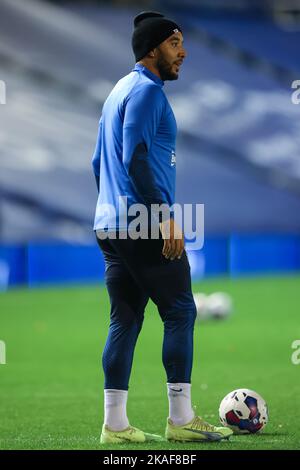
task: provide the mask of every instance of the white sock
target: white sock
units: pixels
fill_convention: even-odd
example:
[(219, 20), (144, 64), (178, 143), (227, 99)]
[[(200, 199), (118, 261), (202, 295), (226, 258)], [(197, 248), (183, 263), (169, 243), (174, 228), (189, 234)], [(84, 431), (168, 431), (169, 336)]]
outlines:
[(104, 422), (110, 430), (117, 431), (121, 431), (125, 429), (129, 426), (129, 422), (127, 416), (126, 407), (127, 403), (128, 391), (126, 390), (108, 389), (104, 389)]
[(180, 426), (189, 423), (193, 419), (195, 415), (192, 407), (191, 400), (191, 383), (167, 383), (169, 404), (169, 418), (174, 425), (178, 425)]

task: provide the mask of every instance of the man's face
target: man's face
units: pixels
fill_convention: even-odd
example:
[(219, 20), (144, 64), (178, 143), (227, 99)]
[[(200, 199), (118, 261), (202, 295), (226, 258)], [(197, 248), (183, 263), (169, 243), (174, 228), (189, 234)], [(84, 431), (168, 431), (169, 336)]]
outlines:
[(186, 56), (186, 52), (183, 46), (183, 37), (181, 32), (177, 32), (168, 38), (157, 47), (156, 50), (157, 59), (156, 66), (158, 70), (163, 81), (168, 80), (176, 80), (178, 79), (180, 67), (182, 63)]

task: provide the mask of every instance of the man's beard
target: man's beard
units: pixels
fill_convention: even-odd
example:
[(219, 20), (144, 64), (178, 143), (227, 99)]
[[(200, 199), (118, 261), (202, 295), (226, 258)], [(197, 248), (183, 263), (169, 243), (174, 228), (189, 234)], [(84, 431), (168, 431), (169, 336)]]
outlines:
[(157, 68), (159, 72), (160, 76), (163, 81), (170, 80), (177, 80), (178, 78), (178, 74), (173, 71), (172, 70), (173, 64), (170, 65), (170, 63), (166, 61), (161, 53), (160, 54), (157, 60)]

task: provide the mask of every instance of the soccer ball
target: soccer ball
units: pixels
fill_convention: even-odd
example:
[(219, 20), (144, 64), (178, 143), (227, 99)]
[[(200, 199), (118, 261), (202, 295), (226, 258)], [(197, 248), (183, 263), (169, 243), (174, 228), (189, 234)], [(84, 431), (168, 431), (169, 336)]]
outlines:
[(219, 416), (222, 424), (231, 428), (235, 434), (255, 433), (262, 430), (266, 425), (268, 421), (268, 409), (265, 400), (257, 393), (248, 389), (238, 389), (229, 393), (222, 401), (219, 408)]
[(195, 293), (193, 297), (194, 297), (194, 301), (196, 306), (197, 316), (197, 320), (205, 320), (209, 317), (209, 313), (207, 309), (207, 301), (208, 297), (206, 294), (202, 293)]
[(209, 316), (215, 319), (223, 319), (227, 317), (232, 311), (233, 306), (231, 297), (227, 293), (221, 292), (216, 292), (210, 295), (209, 295), (206, 301), (206, 308)]
[(197, 312), (197, 320), (206, 320), (210, 318), (215, 319), (225, 319), (232, 311), (232, 301), (231, 297), (227, 294), (222, 292), (216, 292), (210, 295), (207, 295), (203, 293), (194, 293), (194, 299), (195, 303)]

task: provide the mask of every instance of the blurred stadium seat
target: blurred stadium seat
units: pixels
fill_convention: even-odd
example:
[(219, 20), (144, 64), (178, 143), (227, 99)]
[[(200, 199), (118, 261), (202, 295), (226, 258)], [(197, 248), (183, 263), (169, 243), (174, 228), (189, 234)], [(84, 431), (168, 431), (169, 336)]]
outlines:
[[(174, 108), (179, 128), (177, 155), (178, 164), (177, 201), (183, 203), (205, 203), (205, 232), (208, 240), (225, 237), (229, 247), (232, 234), (257, 235), (300, 234), (300, 184), (299, 127), (300, 107), (291, 103), (291, 81), (300, 78), (300, 65), (297, 49), (300, 33), (291, 19), (287, 28), (287, 17), (296, 19), (298, 13), (292, 7), (278, 10), (279, 2), (214, 1), (204, 2), (188, 1), (184, 2), (174, 1), (146, 2), (148, 6), (168, 12), (183, 22), (188, 56), (179, 82), (166, 84), (165, 90)], [(141, 9), (137, 6), (106, 2), (51, 2), (2, 0), (0, 23), (0, 43), (1, 79), (6, 85), (7, 103), (0, 106), (0, 153), (0, 241), (2, 245), (13, 244), (26, 246), (32, 242), (56, 242), (95, 245), (92, 227), (96, 190), (90, 164), (96, 138), (97, 126), (103, 102), (116, 81), (132, 69), (134, 60), (130, 47), (133, 15)], [(219, 273), (225, 268), (222, 260)], [(207, 266), (214, 262), (207, 259)]]

